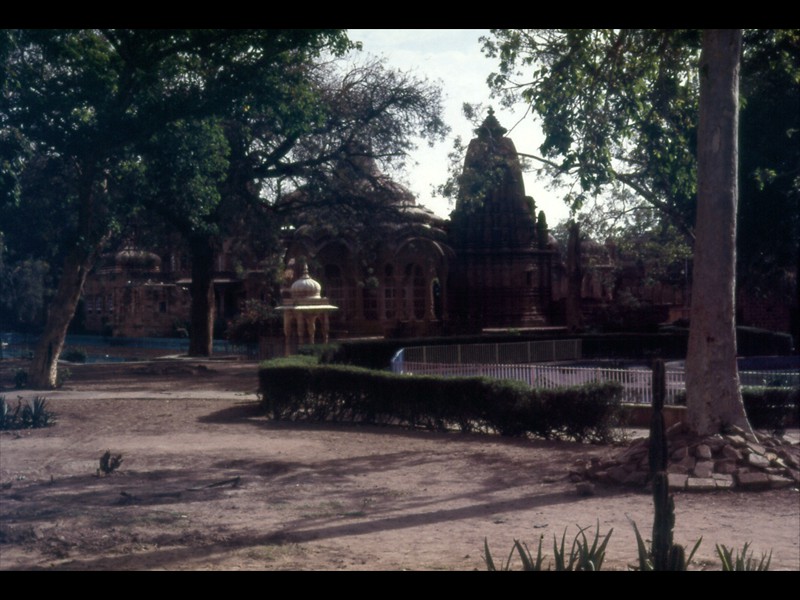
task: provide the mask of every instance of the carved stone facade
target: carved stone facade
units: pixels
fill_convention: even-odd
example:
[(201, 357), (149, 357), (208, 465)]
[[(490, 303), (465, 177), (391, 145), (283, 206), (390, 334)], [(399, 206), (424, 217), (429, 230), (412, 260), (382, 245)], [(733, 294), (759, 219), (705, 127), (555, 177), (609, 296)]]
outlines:
[[(331, 335), (337, 337), (407, 335), (420, 336), (441, 334), (448, 317), (448, 283), (450, 265), (454, 256), (447, 239), (446, 222), (427, 209), (417, 205), (414, 196), (406, 189), (383, 176), (371, 162), (365, 160), (367, 176), (341, 189), (356, 188), (364, 201), (375, 207), (371, 222), (367, 226), (341, 227), (313, 224), (301, 224), (288, 238), (285, 259), (287, 269), (284, 290), (299, 276), (303, 265), (307, 264), (312, 277), (320, 282), (328, 300), (339, 309), (330, 315)], [(352, 200), (335, 196), (325, 200), (333, 204)]]
[(188, 319), (190, 304), (190, 297), (187, 287), (165, 278), (162, 269), (162, 259), (156, 254), (127, 247), (115, 254), (104, 256), (86, 282), (83, 297), (85, 327), (88, 331), (106, 335), (129, 337), (155, 337), (175, 334), (175, 324)]
[[(189, 288), (191, 282), (189, 257), (179, 244), (167, 243), (160, 255), (127, 245), (119, 252), (104, 255), (87, 278), (83, 294), (84, 329), (88, 332), (117, 337), (175, 337), (188, 335), (191, 300)], [(235, 269), (227, 244), (217, 258), (213, 277), (217, 322), (224, 323), (238, 314), (242, 301), (247, 298), (268, 299), (268, 280), (262, 269), (257, 264), (248, 269)]]

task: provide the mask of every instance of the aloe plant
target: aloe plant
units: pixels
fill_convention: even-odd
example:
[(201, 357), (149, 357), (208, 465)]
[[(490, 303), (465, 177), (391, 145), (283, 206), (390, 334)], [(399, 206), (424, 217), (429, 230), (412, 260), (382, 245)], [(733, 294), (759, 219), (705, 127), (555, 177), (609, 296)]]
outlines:
[(19, 429), (47, 427), (55, 422), (54, 415), (48, 410), (45, 398), (40, 396), (32, 399), (23, 405), (22, 399), (19, 400), (15, 409), (7, 402), (4, 396), (0, 396), (0, 429)]
[(53, 419), (53, 415), (48, 411), (46, 397), (38, 396), (28, 401), (27, 405), (22, 410), (22, 420), (25, 427), (39, 428), (49, 426)]
[(5, 430), (9, 424), (10, 426), (11, 416), (11, 410), (9, 405), (6, 401), (5, 396), (0, 396), (0, 430)]
[(733, 553), (734, 549), (718, 544), (716, 546), (717, 553), (722, 561), (722, 571), (768, 571), (771, 560), (772, 552), (770, 551), (769, 555), (762, 553), (760, 561), (754, 557), (752, 551), (748, 554), (750, 544), (748, 542), (743, 545), (741, 552), (736, 551), (735, 557)]
[(515, 539), (506, 561), (497, 566), (494, 562), (485, 537), (484, 544), (484, 559), (489, 571), (506, 571), (511, 570), (511, 564), (515, 551), (519, 555), (523, 571), (540, 571), (553, 569), (557, 571), (596, 571), (601, 570), (612, 529), (603, 537), (600, 532), (598, 519), (597, 528), (591, 543), (586, 534), (588, 527), (580, 528), (574, 539), (568, 554), (566, 548), (566, 537), (567, 529), (565, 529), (559, 546), (558, 538), (553, 535), (554, 562), (549, 563), (546, 570), (544, 566), (545, 556), (542, 551), (543, 537), (541, 535), (535, 559), (525, 543)]
[(543, 571), (544, 556), (542, 553), (543, 536), (540, 536), (536, 559), (534, 559), (530, 551), (525, 543), (515, 539), (513, 545), (505, 562), (501, 564), (499, 570), (496, 566), (494, 562), (488, 546), (488, 541), (485, 537), (484, 544), (484, 558), (488, 571), (510, 571), (514, 552), (516, 549), (522, 563), (522, 571)]
[(584, 531), (589, 527), (583, 528), (579, 527), (579, 531), (575, 537), (569, 555), (566, 555), (565, 546), (566, 529), (562, 537), (560, 547), (558, 545), (557, 540), (554, 535), (554, 558), (556, 571), (597, 571), (601, 569), (605, 556), (606, 547), (613, 532), (613, 527), (601, 541), (601, 539), (598, 520), (597, 527), (591, 547)]

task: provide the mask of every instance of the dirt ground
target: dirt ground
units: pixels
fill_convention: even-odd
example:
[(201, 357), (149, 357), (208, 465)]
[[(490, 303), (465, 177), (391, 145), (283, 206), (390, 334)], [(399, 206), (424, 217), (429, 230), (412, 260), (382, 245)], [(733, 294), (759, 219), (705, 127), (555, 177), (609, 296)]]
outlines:
[[(484, 570), (484, 538), (497, 560), (505, 560), (516, 537), (533, 548), (543, 534), (545, 553), (552, 557), (552, 539), (567, 530), (567, 544), (581, 526), (611, 534), (604, 568), (623, 570), (637, 558), (632, 520), (648, 538), (652, 522), (652, 497), (644, 491), (598, 487), (594, 496), (579, 497), (566, 472), (577, 459), (619, 452), (620, 448), (560, 442), (512, 440), (487, 435), (445, 434), (390, 428), (307, 425), (269, 421), (257, 411), (257, 365), (251, 362), (172, 360), (135, 363), (70, 366), (71, 376), (62, 389), (46, 393), (13, 389), (14, 360), (0, 361), (0, 392), (14, 405), (18, 397), (45, 396), (58, 421), (52, 428), (0, 433), (0, 570)], [(676, 493), (675, 540), (689, 546), (702, 535), (694, 569), (719, 569), (715, 543), (740, 548), (747, 541), (758, 556), (772, 550), (772, 570), (800, 570), (800, 494), (797, 489), (761, 492)], [(99, 459), (106, 450), (122, 455), (122, 465), (109, 476), (98, 476)]]

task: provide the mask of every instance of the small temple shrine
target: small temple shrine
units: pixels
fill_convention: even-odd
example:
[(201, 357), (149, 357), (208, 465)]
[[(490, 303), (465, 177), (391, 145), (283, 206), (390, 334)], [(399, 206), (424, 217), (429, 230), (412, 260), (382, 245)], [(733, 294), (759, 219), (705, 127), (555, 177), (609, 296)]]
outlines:
[(285, 342), (285, 355), (289, 355), (300, 345), (304, 343), (314, 344), (317, 330), (317, 322), (321, 323), (322, 343), (326, 344), (329, 340), (330, 324), (329, 314), (339, 309), (329, 303), (328, 299), (321, 296), (321, 285), (309, 276), (308, 266), (304, 264), (302, 274), (290, 287), (288, 297), (284, 298), (281, 306), (275, 309), (283, 313), (283, 319)]

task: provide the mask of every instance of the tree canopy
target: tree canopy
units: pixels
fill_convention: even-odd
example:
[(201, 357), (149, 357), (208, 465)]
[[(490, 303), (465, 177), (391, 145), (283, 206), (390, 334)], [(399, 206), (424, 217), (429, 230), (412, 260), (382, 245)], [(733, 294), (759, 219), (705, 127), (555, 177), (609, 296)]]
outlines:
[(178, 120), (200, 120), (227, 113), (246, 105), (252, 96), (272, 96), (293, 110), (306, 104), (304, 96), (290, 97), (284, 84), (301, 65), (327, 51), (341, 54), (353, 46), (343, 30), (170, 30), (83, 29), (77, 30), (4, 30), (0, 35), (2, 103), (0, 107), (4, 202), (18, 202), (22, 196), (19, 181), (33, 160), (56, 161), (67, 178), (60, 182), (61, 207), (78, 218), (74, 234), (63, 243), (64, 257), (57, 289), (50, 306), (44, 334), (40, 338), (30, 376), (31, 385), (46, 387), (56, 384), (56, 362), (88, 272), (108, 236), (125, 212), (123, 205), (115, 201), (114, 185), (136, 157), (136, 146)]
[[(47, 358), (35, 365), (31, 381), (40, 385), (54, 384), (55, 362), (87, 273), (107, 238), (144, 211), (159, 215), (187, 240), (204, 272), (193, 275), (210, 280), (211, 263), (221, 236), (250, 224), (254, 225), (292, 207), (273, 205), (280, 192), (317, 181), (317, 188), (330, 181), (333, 164), (357, 166), (359, 153), (392, 164), (401, 164), (416, 135), (433, 141), (445, 133), (438, 88), (373, 62), (342, 66), (341, 57), (356, 47), (342, 30), (13, 30), (4, 32), (0, 49), (4, 65), (2, 123), (3, 188), (5, 207), (18, 211), (34, 200), (30, 187), (21, 185), (33, 165), (43, 161), (70, 175), (62, 181), (47, 179), (59, 214), (76, 223), (72, 234), (61, 239), (62, 274), (38, 355)], [(205, 294), (213, 306), (213, 295), (205, 284), (193, 297)]]
[[(540, 123), (546, 137), (538, 152), (525, 154), (540, 166), (540, 174), (567, 184), (570, 190), (566, 198), (585, 231), (601, 239), (627, 237), (647, 223), (650, 231), (668, 242), (664, 263), (686, 254), (693, 244), (697, 198), (696, 159), (701, 37), (700, 30), (495, 30), (483, 41), (485, 54), (498, 60), (498, 71), (488, 78), (490, 87), (505, 103), (527, 103), (532, 117)], [(800, 267), (800, 29), (743, 30), (740, 100), (740, 171), (737, 264), (740, 286), (752, 293), (769, 294), (791, 305), (800, 302), (797, 272)]]
[[(485, 55), (499, 59), (499, 70), (488, 78), (490, 87), (507, 103), (525, 102), (541, 125), (545, 136), (539, 155), (530, 155), (550, 176), (568, 179), (576, 191), (567, 197), (576, 213), (585, 203), (611, 193), (618, 216), (647, 206), (659, 210), (662, 233), (666, 224), (681, 231), (690, 242), (702, 228), (703, 243), (697, 238), (694, 249), (701, 275), (695, 269), (695, 293), (704, 295), (704, 303), (692, 302), (692, 390), (686, 390), (693, 404), (714, 403), (698, 381), (725, 381), (726, 408), (718, 418), (691, 419), (698, 429), (742, 421), (740, 396), (729, 383), (735, 379), (735, 341), (731, 342), (733, 327), (734, 248), (738, 191), (735, 173), (739, 154), (735, 141), (739, 116), (740, 62), (741, 76), (743, 137), (751, 142), (742, 145), (743, 214), (740, 265), (757, 272), (762, 264), (770, 271), (786, 274), (797, 268), (800, 174), (798, 170), (798, 120), (800, 113), (800, 32), (796, 30), (727, 31), (602, 29), (592, 30), (492, 30), (492, 36), (483, 39)], [(732, 99), (717, 87), (728, 84), (738, 97)], [(705, 85), (705, 117), (701, 117), (701, 85)], [(703, 362), (713, 365), (714, 377), (698, 366)], [(706, 189), (698, 192), (698, 166)], [(703, 166), (698, 165), (698, 149), (705, 153)], [(721, 114), (715, 102), (725, 106), (728, 114)], [(768, 231), (785, 232), (778, 240)], [(703, 134), (698, 129), (703, 121), (708, 127)], [(694, 217), (700, 205), (704, 216)]]
[(694, 155), (698, 98), (697, 62), (700, 50), (700, 35), (698, 30), (637, 30), (572, 29), (568, 30), (492, 30), (492, 37), (483, 38), (484, 54), (499, 59), (499, 71), (491, 75), (488, 84), (505, 103), (526, 102), (541, 125), (545, 138), (540, 148), (541, 156), (533, 156), (549, 173), (578, 184), (569, 199), (574, 210), (618, 181), (635, 191), (636, 195), (667, 214), (690, 237), (693, 225), (696, 187)]
[[(564, 29), (556, 30), (495, 30), (482, 41), (485, 55), (498, 59), (498, 71), (489, 77), (490, 88), (506, 104), (526, 103), (546, 135), (538, 155), (528, 154), (540, 164), (543, 174), (562, 179), (572, 191), (567, 199), (576, 211), (598, 198), (604, 215), (621, 221), (637, 210), (654, 208), (691, 242), (695, 221), (696, 189), (696, 138), (699, 92), (700, 30)], [(740, 201), (743, 227), (739, 253), (748, 265), (755, 261), (792, 265), (796, 256), (796, 223), (800, 216), (798, 170), (800, 117), (800, 30), (744, 30), (741, 80), (742, 190)], [(779, 244), (763, 235), (768, 228), (786, 231)], [(764, 211), (765, 202), (775, 209)]]
[[(192, 327), (190, 353), (203, 354), (210, 352), (213, 327), (213, 258), (227, 238), (254, 243), (274, 241), (268, 250), (275, 253), (278, 245), (274, 236), (281, 221), (302, 210), (306, 219), (324, 211), (327, 225), (368, 219), (382, 206), (360, 190), (354, 181), (371, 181), (372, 187), (386, 184), (370, 167), (377, 160), (392, 167), (402, 163), (416, 136), (434, 141), (447, 131), (442, 121), (440, 91), (426, 81), (389, 69), (379, 61), (352, 61), (343, 59), (307, 63), (300, 68), (293, 90), (307, 98), (303, 112), (295, 106), (286, 110), (272, 98), (253, 97), (247, 106), (215, 121), (192, 122), (180, 121), (160, 131), (142, 146), (142, 173), (147, 183), (141, 194), (143, 204), (154, 214), (164, 218), (185, 240), (192, 256)], [(281, 192), (303, 187), (303, 195), (288, 195)]]

